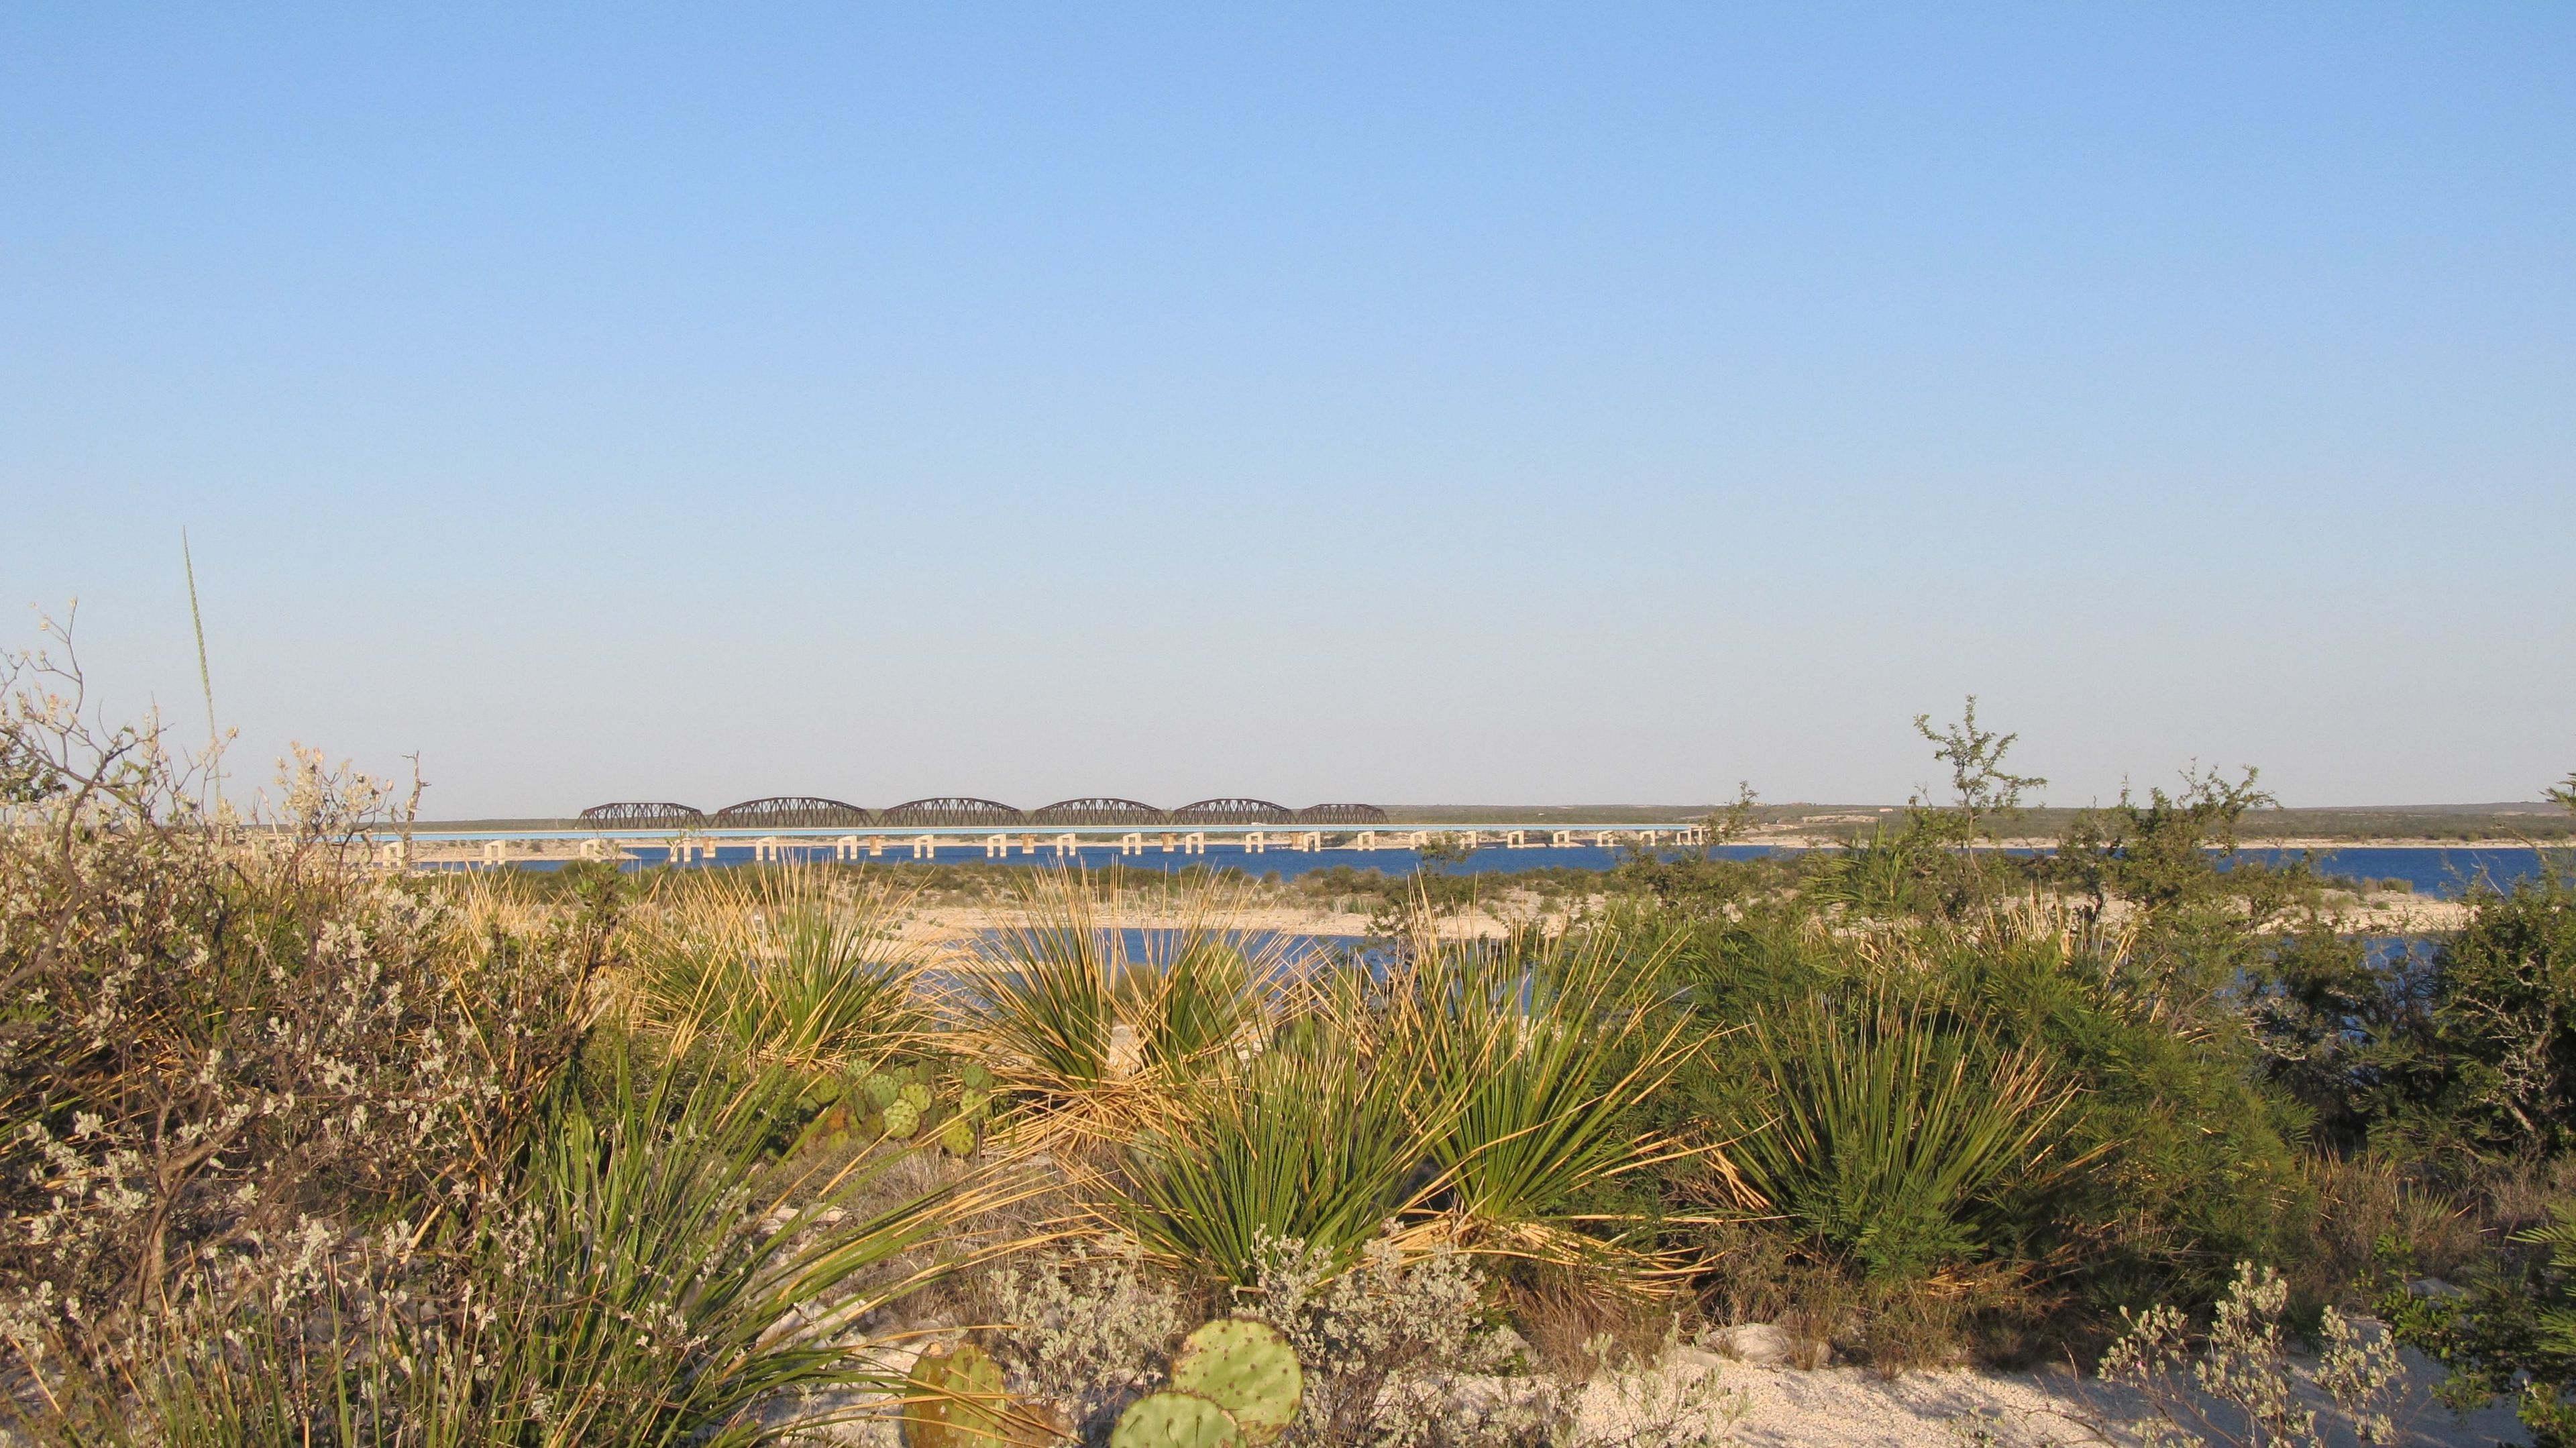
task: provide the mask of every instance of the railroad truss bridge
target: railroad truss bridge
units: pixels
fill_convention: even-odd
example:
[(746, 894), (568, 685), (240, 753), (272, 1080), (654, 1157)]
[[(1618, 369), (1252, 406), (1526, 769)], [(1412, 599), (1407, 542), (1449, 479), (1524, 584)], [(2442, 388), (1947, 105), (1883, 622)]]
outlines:
[(1122, 797), (1079, 797), (1026, 812), (985, 798), (924, 798), (877, 810), (816, 796), (775, 796), (746, 801), (709, 812), (678, 803), (633, 801), (593, 806), (563, 829), (379, 832), (379, 860), (388, 865), (511, 865), (587, 859), (675, 865), (750, 862), (997, 859), (1049, 855), (1066, 862), (1110, 850), (1116, 859), (1147, 855), (1263, 854), (1269, 851), (1420, 851), (1426, 848), (1605, 849), (1705, 844), (1705, 828), (1692, 824), (1398, 825), (1380, 806), (1333, 802), (1299, 809), (1251, 798), (1213, 798), (1166, 810)]

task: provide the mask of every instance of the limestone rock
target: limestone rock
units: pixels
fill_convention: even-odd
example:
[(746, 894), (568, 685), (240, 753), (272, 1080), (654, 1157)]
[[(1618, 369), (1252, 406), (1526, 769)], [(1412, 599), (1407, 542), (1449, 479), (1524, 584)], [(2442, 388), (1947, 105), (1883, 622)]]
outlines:
[(1745, 1324), (1712, 1330), (1701, 1339), (1707, 1348), (1721, 1356), (1756, 1365), (1777, 1365), (1791, 1361), (1797, 1356), (1798, 1342), (1790, 1333), (1773, 1324)]

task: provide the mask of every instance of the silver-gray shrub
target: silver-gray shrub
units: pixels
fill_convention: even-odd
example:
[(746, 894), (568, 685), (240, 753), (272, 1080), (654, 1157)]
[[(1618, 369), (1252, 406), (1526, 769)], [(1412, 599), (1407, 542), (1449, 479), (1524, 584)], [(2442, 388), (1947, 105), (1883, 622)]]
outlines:
[(1013, 1389), (1059, 1404), (1086, 1438), (1100, 1436), (1123, 1404), (1158, 1385), (1174, 1342), (1191, 1322), (1183, 1296), (1172, 1279), (1131, 1252), (1087, 1252), (1026, 1262), (994, 1272), (989, 1280), (992, 1302), (1004, 1326), (994, 1334), (993, 1351), (1011, 1375)]
[(112, 728), (86, 718), (79, 671), (66, 655), (0, 657), (0, 1347), (21, 1393), (118, 1381), (161, 1324), (238, 1310), (323, 1269), (338, 1245), (362, 1234), (418, 1238), (429, 1217), (488, 1191), (521, 1116), (576, 1041), (584, 986), (602, 956), (602, 931), (564, 916), (512, 920), (432, 884), (369, 871), (363, 827), (384, 814), (384, 788), (300, 752), (285, 774), (274, 824), (256, 829), (199, 799), (197, 779), (167, 751), (156, 726)]
[(1286, 1441), (1293, 1448), (1372, 1444), (1372, 1448), (1439, 1448), (1536, 1440), (1556, 1426), (1560, 1408), (1552, 1395), (1495, 1381), (1471, 1385), (1462, 1379), (1492, 1377), (1516, 1366), (1519, 1340), (1488, 1323), (1482, 1310), (1483, 1282), (1468, 1256), (1446, 1248), (1409, 1258), (1385, 1238), (1371, 1244), (1348, 1271), (1337, 1270), (1338, 1254), (1291, 1239), (1265, 1237), (1259, 1242), (1252, 1314), (1276, 1327), (1295, 1349), (1306, 1375), (1305, 1404)]
[(2129, 1330), (2108, 1350), (2100, 1365), (2103, 1379), (2135, 1391), (2146, 1409), (2127, 1426), (2145, 1448), (2184, 1448), (2218, 1442), (2237, 1448), (2320, 1448), (2340, 1437), (2366, 1448), (2397, 1442), (2396, 1408), (2406, 1389), (2406, 1372), (2385, 1329), (2363, 1330), (2328, 1306), (2321, 1319), (2322, 1354), (2305, 1384), (2287, 1352), (2283, 1324), (2290, 1288), (2275, 1270), (2241, 1262), (2228, 1291), (2217, 1305), (2208, 1335), (2195, 1349), (2184, 1313), (2168, 1304), (2122, 1315)]

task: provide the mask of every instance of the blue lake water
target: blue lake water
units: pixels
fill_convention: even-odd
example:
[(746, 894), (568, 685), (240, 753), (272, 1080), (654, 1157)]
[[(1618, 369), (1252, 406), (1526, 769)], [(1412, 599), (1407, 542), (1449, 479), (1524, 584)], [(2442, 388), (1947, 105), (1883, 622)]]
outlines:
[[(2364, 880), (2403, 879), (2417, 893), (2454, 899), (2481, 880), (2501, 889), (2541, 872), (2546, 855), (2528, 847), (2461, 846), (2457, 847), (2373, 847), (2312, 851), (2247, 849), (2243, 857), (2278, 864), (2306, 856), (2321, 874)], [(1086, 846), (1073, 852), (1073, 862), (1095, 872), (1114, 867), (1175, 872), (1193, 866), (1287, 879), (1339, 866), (1392, 874), (1413, 874), (1421, 865), (1413, 851), (1333, 849), (1304, 852), (1275, 847), (1256, 854), (1228, 841), (1211, 840), (1205, 854), (1164, 853), (1157, 849), (1123, 857), (1115, 845)], [(1455, 874), (1511, 874), (1549, 867), (1603, 872), (1628, 857), (1628, 850), (1585, 847), (1481, 848), (1464, 860), (1438, 867)], [(980, 846), (952, 842), (938, 857), (941, 862), (1052, 866), (1059, 859), (1053, 847), (988, 860)], [(754, 848), (719, 844), (713, 865), (753, 864)], [(1721, 857), (1743, 859), (1774, 853), (1766, 846), (1729, 846), (1712, 851)], [(634, 849), (639, 864), (649, 867), (667, 862), (663, 848), (643, 845)], [(875, 863), (899, 866), (911, 862), (908, 851), (891, 851)], [(829, 848), (819, 848), (815, 858), (830, 859)]]

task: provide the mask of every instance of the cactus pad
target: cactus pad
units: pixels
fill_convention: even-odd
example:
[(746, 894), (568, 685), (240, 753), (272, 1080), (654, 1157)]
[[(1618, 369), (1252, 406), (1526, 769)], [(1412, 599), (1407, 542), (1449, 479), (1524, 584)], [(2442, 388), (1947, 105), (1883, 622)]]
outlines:
[(1121, 1417), (1110, 1439), (1111, 1448), (1244, 1448), (1244, 1438), (1234, 1418), (1214, 1402), (1192, 1393), (1167, 1391), (1146, 1396), (1131, 1404)]
[(942, 1147), (953, 1156), (962, 1158), (972, 1155), (976, 1145), (976, 1135), (971, 1125), (962, 1117), (951, 1117), (942, 1127), (938, 1138)]
[(909, 1376), (907, 1397), (915, 1399), (904, 1406), (900, 1434), (906, 1448), (999, 1448), (1004, 1441), (1004, 1422), (1009, 1410), (1001, 1367), (988, 1355), (969, 1343), (951, 1350), (935, 1347), (923, 1351)]
[(969, 1062), (958, 1068), (957, 1075), (960, 1085), (969, 1090), (982, 1091), (989, 1089), (992, 1082), (991, 1073), (980, 1064)]
[(1302, 1374), (1295, 1353), (1272, 1327), (1247, 1319), (1219, 1319), (1205, 1324), (1188, 1336), (1172, 1365), (1170, 1383), (1175, 1391), (1201, 1396), (1219, 1405), (1235, 1419), (1245, 1443), (1256, 1448), (1277, 1438), (1295, 1418), (1302, 1399)]
[(920, 1112), (910, 1101), (899, 1098), (884, 1108), (882, 1115), (885, 1136), (898, 1140), (909, 1140), (918, 1129), (920, 1124)]
[(881, 1110), (890, 1105), (898, 1098), (899, 1084), (890, 1076), (880, 1073), (872, 1073), (862, 1081), (863, 1088), (876, 1109)]
[(990, 1102), (989, 1092), (980, 1088), (968, 1087), (960, 1091), (957, 1106), (958, 1115), (971, 1119), (979, 1119), (987, 1112)]
[(932, 1094), (928, 1086), (916, 1081), (904, 1084), (899, 1090), (899, 1099), (912, 1105), (917, 1112), (926, 1112), (931, 1104)]

